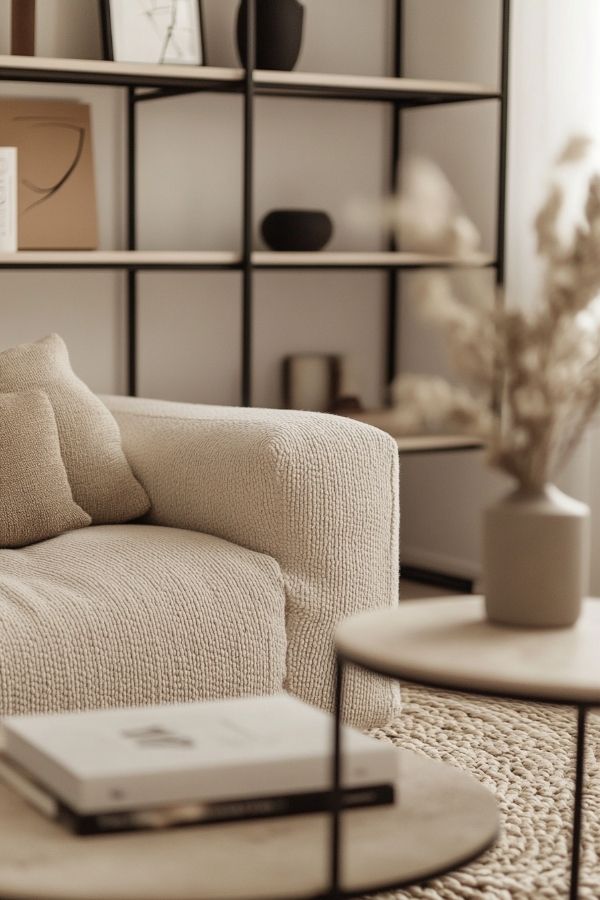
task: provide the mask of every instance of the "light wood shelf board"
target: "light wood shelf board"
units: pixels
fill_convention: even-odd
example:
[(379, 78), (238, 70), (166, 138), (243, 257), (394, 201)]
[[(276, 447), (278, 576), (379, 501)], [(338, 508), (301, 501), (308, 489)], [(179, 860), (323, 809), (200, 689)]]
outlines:
[(494, 258), (487, 254), (476, 254), (464, 258), (403, 252), (352, 252), (346, 251), (332, 252), (326, 251), (310, 252), (256, 251), (251, 258), (257, 267), (337, 267), (408, 267), (439, 267), (480, 268), (494, 265)]
[(20, 251), (16, 253), (0, 253), (0, 268), (66, 267), (84, 266), (102, 268), (110, 268), (122, 266), (158, 267), (163, 266), (234, 266), (240, 264), (240, 254), (232, 251)]
[(12, 72), (17, 77), (29, 76), (32, 81), (37, 76), (43, 81), (45, 76), (69, 76), (69, 80), (77, 80), (78, 75), (83, 80), (92, 77), (107, 81), (121, 80), (123, 84), (142, 82), (159, 85), (167, 85), (171, 81), (181, 82), (186, 81), (199, 86), (220, 83), (242, 84), (244, 75), (243, 69), (218, 67), (178, 65), (161, 65), (117, 62), (100, 60), (63, 59), (39, 57), (0, 55), (0, 75), (6, 78)]
[(485, 445), (481, 438), (476, 436), (460, 434), (421, 434), (401, 435), (394, 431), (393, 424), (393, 410), (382, 408), (353, 413), (350, 418), (373, 426), (387, 432), (395, 439), (401, 453), (441, 452), (446, 451), (474, 449), (472, 450), (484, 449)]
[(486, 98), (492, 96), (498, 96), (498, 89), (494, 86), (464, 82), (373, 76), (341, 74), (271, 71), (257, 69), (254, 73), (254, 82), (257, 87), (268, 86), (291, 89), (299, 88), (328, 89), (344, 91), (368, 91), (387, 92), (391, 95), (416, 95), (420, 94), (461, 95)]
[[(169, 87), (169, 83), (192, 88), (216, 88), (242, 91), (244, 82), (244, 68), (130, 63), (96, 60), (0, 55), (0, 78), (36, 81), (63, 81), (88, 83), (159, 86)], [(499, 97), (497, 88), (489, 85), (463, 82), (342, 74), (291, 72), (256, 70), (253, 77), (255, 88), (290, 94), (306, 92), (327, 95), (364, 94), (365, 98), (374, 97), (402, 98), (442, 102), (446, 99), (486, 99)]]
[(401, 453), (416, 453), (473, 450), (479, 450), (484, 449), (485, 445), (479, 438), (462, 435), (412, 435), (410, 436), (395, 436), (396, 442)]

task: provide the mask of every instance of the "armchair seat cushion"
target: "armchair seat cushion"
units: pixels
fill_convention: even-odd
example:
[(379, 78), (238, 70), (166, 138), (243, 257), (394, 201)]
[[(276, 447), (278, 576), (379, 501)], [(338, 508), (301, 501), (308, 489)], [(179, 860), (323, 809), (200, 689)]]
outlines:
[(0, 551), (0, 714), (41, 712), (124, 705), (152, 704), (275, 692), (283, 688), (286, 655), (285, 596), (279, 564), (269, 556), (202, 533), (154, 525), (105, 525), (74, 531), (24, 549)]

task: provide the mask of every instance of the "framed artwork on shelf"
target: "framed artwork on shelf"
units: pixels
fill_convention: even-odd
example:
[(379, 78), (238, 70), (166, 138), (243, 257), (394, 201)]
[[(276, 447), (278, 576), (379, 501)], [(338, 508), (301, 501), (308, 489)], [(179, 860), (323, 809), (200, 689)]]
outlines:
[(17, 148), (18, 247), (23, 250), (97, 250), (98, 241), (90, 107), (86, 104), (74, 101), (16, 99), (0, 99), (0, 146)]
[(100, 0), (104, 53), (105, 59), (122, 62), (179, 65), (205, 65), (203, 24), (201, 0)]

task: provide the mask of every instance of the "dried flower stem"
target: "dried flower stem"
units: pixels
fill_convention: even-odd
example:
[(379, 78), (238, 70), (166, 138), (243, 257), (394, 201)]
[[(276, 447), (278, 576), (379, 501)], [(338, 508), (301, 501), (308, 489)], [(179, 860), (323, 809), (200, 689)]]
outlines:
[[(446, 425), (480, 435), (487, 443), (490, 463), (511, 475), (523, 486), (535, 490), (552, 480), (576, 448), (600, 402), (600, 313), (596, 308), (600, 290), (600, 174), (589, 179), (583, 223), (575, 228), (570, 243), (559, 237), (559, 222), (565, 206), (565, 190), (559, 183), (552, 186), (535, 220), (539, 253), (546, 263), (541, 301), (533, 312), (506, 309), (500, 302), (492, 310), (455, 296), (448, 282), (430, 279), (427, 307), (430, 318), (444, 325), (458, 370), (469, 382), (470, 389), (443, 388), (440, 380), (401, 376), (394, 385), (395, 406), (413, 407), (409, 415), (404, 408), (404, 420), (414, 427), (429, 425), (439, 429)], [(465, 218), (451, 189), (445, 187), (439, 171), (429, 186), (423, 183), (427, 167), (418, 170), (419, 190), (409, 190), (411, 203), (398, 202), (403, 228), (411, 228), (411, 212), (420, 228), (412, 227), (413, 245), (423, 222), (429, 221), (426, 210), (416, 207), (418, 197), (435, 198), (436, 191), (441, 192), (435, 223), (440, 234), (469, 234), (469, 242), (457, 246), (457, 254), (466, 255), (474, 246), (473, 229), (465, 227)], [(575, 165), (589, 152), (590, 142), (580, 136), (571, 140), (558, 160), (561, 168)], [(451, 221), (440, 221), (439, 209), (446, 209)], [(430, 232), (427, 249), (432, 249)], [(460, 219), (460, 229), (453, 218)]]

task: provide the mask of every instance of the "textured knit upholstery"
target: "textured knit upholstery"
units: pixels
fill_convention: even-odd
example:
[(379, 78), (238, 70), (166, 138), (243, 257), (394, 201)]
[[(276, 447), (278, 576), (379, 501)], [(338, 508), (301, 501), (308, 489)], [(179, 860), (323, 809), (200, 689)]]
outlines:
[[(357, 611), (395, 605), (398, 601), (398, 463), (396, 442), (379, 430), (342, 418), (311, 413), (248, 410), (115, 398), (107, 400), (120, 426), (124, 449), (134, 472), (153, 501), (148, 522), (208, 533), (275, 559), (282, 572), (286, 598), (287, 666), (286, 687), (310, 703), (331, 707), (334, 669), (331, 634), (338, 620)], [(364, 726), (388, 720), (399, 700), (396, 688), (388, 681), (353, 671), (346, 682), (348, 719)]]
[(53, 409), (46, 395), (39, 390), (17, 393), (0, 393), (0, 547), (19, 547), (52, 537), (66, 531), (90, 525), (91, 519), (74, 501), (61, 455), (57, 427)]
[(75, 374), (71, 368), (67, 347), (58, 335), (54, 334), (36, 342), (17, 346), (0, 353), (0, 392), (16, 392), (39, 389), (47, 395), (54, 411), (63, 461), (74, 500), (91, 518), (94, 524), (118, 523), (135, 519), (147, 511), (150, 503), (141, 486), (134, 478), (121, 447), (118, 428), (105, 406)]
[(22, 550), (0, 550), (0, 714), (68, 710), (93, 707), (184, 701), (280, 691), (284, 675), (286, 644), (284, 621), (285, 598), (280, 569), (274, 560), (211, 536), (186, 531), (142, 525), (108, 525), (73, 531)]
[[(395, 605), (398, 595), (398, 481), (396, 445), (388, 435), (360, 423), (319, 414), (245, 410), (113, 398), (108, 401), (118, 421), (128, 461), (153, 502), (147, 524), (92, 526), (19, 550), (0, 550), (0, 713), (42, 711), (267, 693), (287, 688), (313, 704), (331, 707), (333, 688), (332, 632), (338, 620), (358, 610)], [(397, 708), (398, 692), (390, 682), (352, 670), (346, 685), (346, 718), (363, 727), (389, 720)]]

